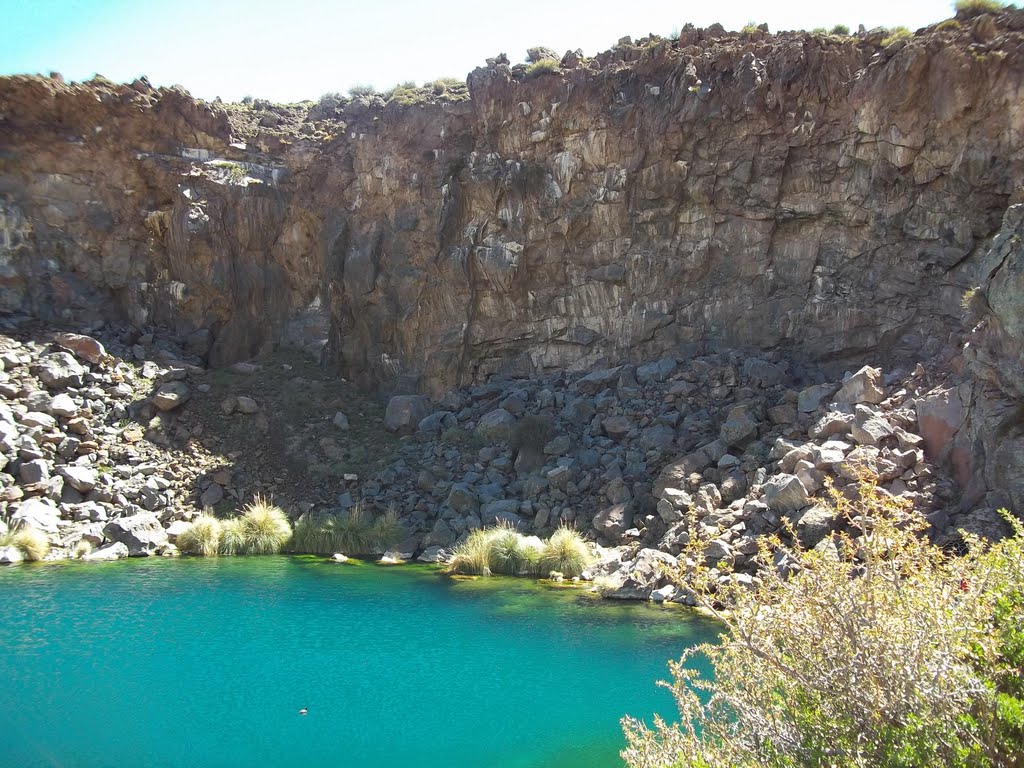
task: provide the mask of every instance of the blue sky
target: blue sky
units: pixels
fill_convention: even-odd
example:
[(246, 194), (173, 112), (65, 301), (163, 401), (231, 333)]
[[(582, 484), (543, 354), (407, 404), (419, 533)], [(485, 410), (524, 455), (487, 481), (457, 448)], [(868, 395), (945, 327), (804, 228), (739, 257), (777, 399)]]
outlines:
[(182, 84), (199, 98), (237, 100), (247, 95), (283, 102), (314, 98), (327, 91), (345, 91), (354, 84), (370, 84), (382, 89), (406, 80), (426, 81), (443, 76), (462, 77), (489, 57), (505, 51), (513, 62), (524, 59), (526, 47), (540, 44), (560, 52), (581, 47), (588, 56), (606, 49), (624, 35), (668, 34), (689, 22), (705, 27), (717, 21), (734, 30), (751, 21), (768, 23), (772, 31), (846, 24), (852, 28), (903, 25), (913, 29), (952, 16), (952, 0), (863, 0), (857, 3), (802, 0), (771, 2), (756, 0), (650, 2), (623, 0), (518, 0), (514, 2), (383, 0), (247, 0), (133, 0), (0, 0), (0, 74), (60, 71), (68, 80), (84, 80), (97, 73), (121, 82), (146, 74), (155, 85)]

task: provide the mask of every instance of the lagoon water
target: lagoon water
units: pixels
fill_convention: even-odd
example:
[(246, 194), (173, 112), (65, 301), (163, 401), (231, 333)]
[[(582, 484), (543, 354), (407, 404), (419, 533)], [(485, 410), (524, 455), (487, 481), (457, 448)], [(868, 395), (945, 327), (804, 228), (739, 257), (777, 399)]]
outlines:
[(107, 564), (59, 564), (0, 568), (0, 766), (120, 767), (387, 766), (526, 768), (616, 766), (623, 741), (618, 721), (626, 712), (649, 719), (656, 710), (671, 719), (675, 712), (670, 694), (654, 684), (668, 675), (666, 664), (687, 646), (714, 638), (716, 626), (677, 610), (598, 603), (576, 591), (545, 589), (525, 580), (452, 581), (427, 568), (335, 565), (315, 559), (280, 557), (126, 561)]

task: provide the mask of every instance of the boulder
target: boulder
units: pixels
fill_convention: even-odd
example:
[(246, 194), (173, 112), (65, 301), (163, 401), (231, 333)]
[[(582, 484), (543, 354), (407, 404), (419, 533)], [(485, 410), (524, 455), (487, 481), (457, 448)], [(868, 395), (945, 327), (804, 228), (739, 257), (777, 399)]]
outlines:
[(877, 404), (882, 402), (887, 396), (883, 386), (883, 379), (881, 369), (865, 366), (855, 373), (844, 379), (843, 385), (836, 394), (834, 399), (836, 403), (847, 404), (868, 403)]
[(813, 548), (829, 535), (835, 528), (838, 521), (835, 511), (824, 506), (816, 505), (806, 510), (800, 517), (796, 526), (797, 537), (801, 545), (808, 549)]
[(786, 377), (785, 369), (777, 365), (755, 357), (746, 359), (742, 367), (742, 374), (756, 383), (763, 387), (771, 387), (782, 383)]
[(168, 536), (155, 515), (146, 513), (142, 513), (113, 520), (104, 526), (104, 533), (108, 539), (123, 543), (127, 548), (130, 556), (149, 556), (168, 544)]
[(347, 415), (341, 411), (337, 411), (333, 417), (332, 422), (339, 430), (346, 431), (350, 430), (350, 424)]
[(388, 431), (399, 434), (412, 434), (420, 423), (430, 412), (429, 400), (423, 395), (398, 395), (391, 398), (387, 404), (384, 421), (385, 427)]
[(576, 388), (579, 393), (586, 395), (594, 395), (608, 388), (613, 388), (616, 384), (622, 371), (622, 366), (595, 371), (583, 377), (576, 382)]
[(738, 405), (731, 410), (721, 428), (719, 438), (726, 447), (743, 447), (756, 438), (758, 433), (758, 421), (750, 414), (748, 406)]
[(602, 509), (593, 519), (593, 529), (607, 539), (614, 542), (633, 526), (633, 514), (631, 504), (627, 503), (620, 503)]
[(41, 358), (35, 367), (35, 372), (41, 381), (48, 387), (52, 389), (65, 389), (69, 387), (81, 387), (88, 369), (80, 364), (69, 352), (55, 352)]
[(632, 560), (622, 563), (618, 569), (605, 578), (605, 587), (601, 593), (606, 597), (616, 599), (646, 600), (651, 598), (652, 593), (668, 581), (665, 571), (679, 565), (675, 556), (649, 548), (640, 550)]
[(831, 398), (838, 388), (835, 384), (828, 383), (809, 386), (799, 392), (797, 402), (797, 408), (802, 413), (812, 413)]
[(418, 431), (430, 434), (437, 434), (458, 424), (456, 416), (450, 411), (442, 410), (429, 414), (420, 421), (417, 427)]
[(122, 542), (118, 541), (103, 548), (93, 551), (83, 557), (83, 560), (92, 562), (103, 561), (112, 561), (127, 558), (130, 554), (128, 546)]
[(444, 548), (437, 546), (431, 546), (424, 549), (424, 550), (417, 559), (419, 562), (430, 563), (439, 563), (447, 561), (447, 554)]
[(50, 403), (48, 409), (49, 413), (53, 416), (63, 418), (72, 418), (78, 414), (79, 409), (71, 396), (66, 393), (60, 393), (53, 398)]
[(478, 422), (475, 431), (478, 436), (487, 441), (494, 442), (509, 441), (511, 433), (511, 428), (515, 421), (515, 416), (500, 407), (483, 415)]
[(17, 564), (23, 562), (24, 558), (23, 554), (19, 548), (15, 546), (0, 546), (0, 564)]
[(161, 411), (167, 412), (178, 408), (190, 399), (191, 395), (191, 390), (185, 382), (179, 381), (171, 381), (161, 386), (152, 397), (153, 404)]
[(488, 502), (482, 505), (480, 512), (481, 521), (484, 526), (492, 526), (502, 522), (517, 528), (522, 527), (522, 521), (519, 515), (520, 509), (520, 501), (512, 499), (503, 499)]
[(55, 343), (71, 353), (81, 360), (96, 365), (104, 361), (109, 357), (102, 343), (91, 337), (84, 335), (66, 332), (57, 334), (54, 339)]
[(65, 465), (58, 467), (57, 471), (72, 488), (81, 493), (86, 493), (96, 487), (99, 479), (98, 472), (94, 469), (90, 467), (77, 465)]
[(615, 415), (604, 418), (601, 423), (605, 434), (611, 439), (620, 442), (628, 436), (633, 427), (632, 423), (627, 417), (619, 415)]
[(478, 512), (480, 506), (480, 502), (478, 497), (468, 485), (464, 483), (457, 483), (452, 485), (445, 503), (453, 510), (462, 515)]
[(252, 415), (258, 413), (260, 409), (256, 400), (247, 396), (238, 396), (235, 410), (240, 413), (247, 415)]
[(46, 533), (58, 533), (59, 509), (48, 499), (31, 498), (21, 502), (14, 513), (10, 516), (9, 523), (12, 529), (20, 525), (33, 528)]
[(810, 502), (810, 498), (805, 488), (797, 476), (789, 474), (778, 474), (768, 480), (764, 487), (764, 500), (773, 511), (788, 513), (802, 509)]

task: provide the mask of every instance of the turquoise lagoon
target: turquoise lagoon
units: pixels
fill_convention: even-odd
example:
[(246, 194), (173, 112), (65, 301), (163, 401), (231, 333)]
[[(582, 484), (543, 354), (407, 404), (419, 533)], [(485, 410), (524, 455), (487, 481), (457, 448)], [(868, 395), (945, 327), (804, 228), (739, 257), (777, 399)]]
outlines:
[(310, 558), (266, 557), (128, 561), (106, 564), (56, 564), (0, 568), (0, 766), (121, 767), (386, 766), (533, 768), (620, 765), (620, 716), (675, 715), (670, 693), (654, 684), (668, 675), (666, 663), (688, 646), (716, 637), (716, 626), (680, 610), (599, 602), (575, 590), (545, 588), (526, 580), (453, 581), (428, 568), (337, 565)]

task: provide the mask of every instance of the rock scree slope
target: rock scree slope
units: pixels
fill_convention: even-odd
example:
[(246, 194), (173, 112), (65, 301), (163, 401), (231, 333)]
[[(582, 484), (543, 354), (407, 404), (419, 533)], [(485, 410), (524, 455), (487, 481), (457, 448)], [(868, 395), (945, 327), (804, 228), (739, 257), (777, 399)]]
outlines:
[[(259, 490), (280, 493), (292, 513), (361, 500), (373, 509), (399, 508), (408, 534), (402, 554), (448, 547), (474, 526), (503, 518), (540, 533), (571, 522), (616, 548), (601, 567), (620, 596), (647, 596), (663, 587), (613, 574), (649, 573), (681, 546), (684, 512), (722, 533), (708, 558), (743, 565), (752, 536), (790, 521), (813, 547), (839, 524), (814, 503), (826, 475), (850, 484), (854, 466), (871, 465), (892, 493), (913, 498), (940, 530), (998, 528), (995, 506), (1024, 507), (1024, 390), (1020, 180), (1024, 177), (1024, 12), (1008, 11), (927, 30), (884, 47), (878, 30), (851, 37), (684, 28), (678, 39), (625, 40), (592, 59), (573, 51), (541, 69), (497, 57), (469, 75), (466, 89), (363, 95), (295, 105), (201, 103), (179, 88), (27, 76), (0, 78), (0, 311), (5, 312), (7, 463), (3, 495), (10, 514), (34, 500), (57, 549), (70, 550), (80, 532), (57, 523), (105, 522), (92, 544), (122, 543), (135, 554), (165, 546), (118, 530), (120, 517), (153, 516), (167, 532), (202, 508), (234, 503)], [(36, 323), (96, 333), (118, 355), (102, 359), (60, 345)], [(147, 443), (192, 459), (186, 468), (154, 470)], [(525, 451), (515, 429), (529, 418), (544, 418), (545, 440)], [(347, 384), (402, 397), (386, 412)], [(305, 357), (273, 351), (289, 344), (315, 354), (326, 366), (313, 374)], [(83, 369), (64, 376), (61, 353)]]

